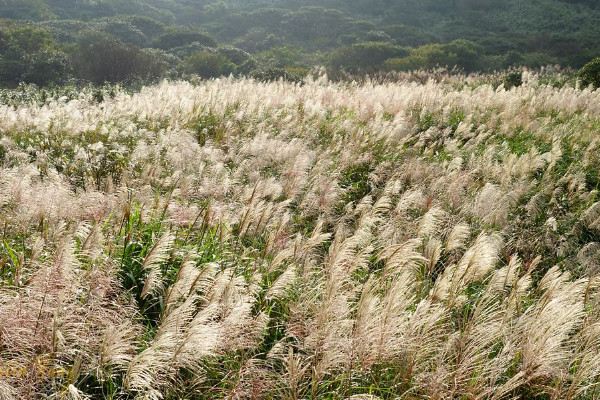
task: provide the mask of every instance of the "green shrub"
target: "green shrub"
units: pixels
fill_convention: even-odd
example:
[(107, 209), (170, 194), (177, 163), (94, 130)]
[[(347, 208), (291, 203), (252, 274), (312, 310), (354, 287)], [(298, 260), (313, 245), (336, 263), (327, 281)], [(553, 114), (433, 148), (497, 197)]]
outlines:
[(228, 57), (220, 53), (204, 51), (194, 53), (182, 61), (182, 65), (184, 72), (191, 74), (196, 74), (204, 78), (213, 78), (225, 75), (228, 75), (234, 71), (235, 66)]
[(586, 86), (593, 85), (594, 88), (600, 88), (600, 57), (598, 57), (586, 64), (577, 74), (583, 85)]
[(513, 72), (507, 73), (503, 80), (504, 86), (507, 90), (513, 87), (518, 87), (522, 85), (523, 84), (522, 77), (522, 73), (517, 71), (518, 72)]
[(402, 70), (430, 69), (440, 67), (457, 67), (468, 72), (473, 72), (481, 67), (482, 59), (482, 48), (475, 43), (468, 40), (459, 39), (445, 44), (441, 44), (437, 43), (424, 45), (411, 50), (410, 54), (402, 57), (390, 57), (385, 63), (385, 68), (389, 70), (404, 71)]
[(276, 68), (273, 67), (269, 68), (259, 68), (252, 71), (250, 75), (253, 78), (262, 82), (277, 81), (275, 80), (283, 79), (284, 81), (295, 82), (301, 82), (305, 75), (307, 71), (301, 68)]
[(97, 84), (125, 82), (131, 82), (137, 79), (150, 79), (158, 77), (164, 73), (166, 66), (162, 61), (156, 58), (151, 54), (134, 46), (125, 44), (116, 38), (106, 34), (93, 31), (83, 34), (80, 38), (72, 55), (72, 61), (76, 74), (80, 78)]
[(171, 29), (158, 37), (152, 46), (165, 50), (190, 44), (196, 42), (206, 46), (213, 47), (217, 45), (216, 41), (208, 35), (202, 32), (179, 29)]
[(400, 58), (408, 55), (408, 50), (402, 47), (383, 42), (365, 42), (342, 47), (334, 51), (330, 58), (330, 65), (336, 68), (343, 68), (348, 71), (354, 72), (358, 71), (371, 72), (382, 68), (387, 59)]

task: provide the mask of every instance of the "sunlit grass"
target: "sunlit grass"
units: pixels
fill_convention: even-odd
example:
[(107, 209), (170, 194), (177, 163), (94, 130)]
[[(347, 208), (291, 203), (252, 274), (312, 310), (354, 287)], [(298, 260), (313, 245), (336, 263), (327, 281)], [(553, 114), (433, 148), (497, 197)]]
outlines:
[(409, 79), (391, 83), (334, 84), (324, 77), (301, 84), (227, 79), (200, 83), (166, 82), (130, 94), (117, 89), (100, 99), (92, 90), (70, 96), (29, 93), (31, 100), (13, 99), (0, 106), (0, 249), (2, 369), (0, 388), (2, 398), (229, 399), (344, 399), (348, 398), (415, 399), (577, 399), (596, 398), (600, 372), (598, 296), (600, 241), (600, 208), (598, 204), (599, 94), (594, 91), (540, 84), (537, 76), (526, 72), (523, 85), (506, 91), (484, 76), (434, 78), (421, 84)]

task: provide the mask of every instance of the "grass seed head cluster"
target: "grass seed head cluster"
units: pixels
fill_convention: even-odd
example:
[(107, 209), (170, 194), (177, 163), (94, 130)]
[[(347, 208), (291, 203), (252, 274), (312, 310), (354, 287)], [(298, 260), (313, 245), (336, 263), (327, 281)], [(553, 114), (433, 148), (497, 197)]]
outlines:
[(0, 398), (226, 399), (531, 399), (592, 399), (600, 396), (596, 387), (600, 380), (600, 203), (597, 198), (600, 181), (600, 92), (544, 85), (535, 74), (525, 73), (524, 85), (508, 90), (485, 83), (483, 77), (404, 80), (393, 83), (329, 83), (325, 77), (300, 84), (227, 79), (199, 83), (165, 82), (131, 94), (118, 90), (99, 103), (92, 94), (0, 106), (0, 213), (1, 241), (0, 344)]

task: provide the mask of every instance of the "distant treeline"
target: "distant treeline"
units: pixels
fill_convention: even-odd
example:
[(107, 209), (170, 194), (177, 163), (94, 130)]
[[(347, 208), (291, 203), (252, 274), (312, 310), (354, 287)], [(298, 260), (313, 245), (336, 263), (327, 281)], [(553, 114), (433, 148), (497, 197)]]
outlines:
[(0, 0), (0, 76), (0, 85), (13, 86), (21, 82), (45, 85), (73, 82), (142, 82), (163, 77), (180, 77), (195, 73), (206, 78), (232, 74), (252, 76), (261, 79), (283, 78), (300, 79), (315, 65), (327, 65), (331, 70), (357, 74), (434, 68), (438, 66), (455, 67), (465, 72), (501, 70), (519, 66), (536, 67), (553, 64), (578, 68), (600, 54), (600, 38), (597, 27), (600, 23), (600, 7), (596, 0), (446, 0), (236, 0), (222, 1), (200, 0)]

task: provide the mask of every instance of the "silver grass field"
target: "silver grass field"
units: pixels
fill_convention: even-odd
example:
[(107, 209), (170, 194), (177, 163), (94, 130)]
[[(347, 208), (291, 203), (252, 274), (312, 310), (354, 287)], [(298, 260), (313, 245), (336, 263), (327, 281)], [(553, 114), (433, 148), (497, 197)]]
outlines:
[(408, 75), (394, 83), (330, 83), (324, 75), (299, 84), (223, 78), (199, 83), (166, 82), (132, 93), (117, 89), (99, 101), (90, 90), (39, 100), (4, 101), (0, 108), (0, 399), (405, 399), (599, 399), (600, 387), (600, 91), (550, 84), (545, 75), (524, 71), (522, 86), (507, 90), (486, 76)]

